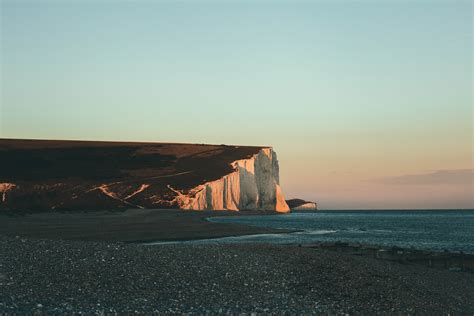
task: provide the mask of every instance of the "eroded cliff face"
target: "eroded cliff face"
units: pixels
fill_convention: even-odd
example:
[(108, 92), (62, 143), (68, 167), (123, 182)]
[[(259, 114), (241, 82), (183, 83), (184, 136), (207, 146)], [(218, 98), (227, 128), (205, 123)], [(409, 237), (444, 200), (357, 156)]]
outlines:
[(12, 183), (0, 183), (0, 187), (1, 201), (4, 202), (6, 201), (7, 197), (7, 193), (16, 187), (16, 185)]
[(191, 144), (66, 141), (24, 140), (0, 139), (0, 166), (9, 166), (0, 172), (0, 211), (25, 211), (30, 212), (84, 210), (107, 210), (132, 208), (206, 210), (264, 210), (286, 212), (290, 210), (284, 198), (279, 185), (279, 169), (277, 156), (270, 147)]
[(298, 210), (313, 211), (317, 210), (317, 204), (313, 202), (309, 202), (293, 208), (290, 209), (293, 210)]
[(272, 148), (263, 148), (255, 155), (248, 159), (238, 160), (232, 163), (234, 171), (217, 180), (202, 184), (186, 193), (176, 190), (169, 186), (177, 195), (176, 200), (180, 208), (190, 210), (273, 210), (279, 212), (289, 212), (290, 210), (283, 196), (279, 183), (279, 166), (277, 156)]

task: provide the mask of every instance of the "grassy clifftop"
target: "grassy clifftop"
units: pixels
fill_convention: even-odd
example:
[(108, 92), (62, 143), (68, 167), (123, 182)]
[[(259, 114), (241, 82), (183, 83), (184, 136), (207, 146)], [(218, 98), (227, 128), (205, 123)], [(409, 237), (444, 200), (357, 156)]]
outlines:
[(205, 182), (216, 180), (233, 171), (231, 163), (236, 160), (249, 158), (258, 153), (263, 147), (190, 144), (73, 141), (0, 139), (0, 184), (3, 184), (0, 194), (0, 211), (13, 210), (33, 211), (48, 210), (67, 210), (80, 209), (84, 210), (119, 208), (177, 208), (172, 202), (176, 194), (167, 187), (171, 186), (177, 190), (187, 191)]

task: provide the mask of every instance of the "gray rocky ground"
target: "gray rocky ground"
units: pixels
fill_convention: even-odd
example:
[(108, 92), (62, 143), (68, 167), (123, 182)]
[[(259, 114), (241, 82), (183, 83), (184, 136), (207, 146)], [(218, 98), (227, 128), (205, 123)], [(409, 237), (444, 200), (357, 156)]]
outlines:
[(474, 274), (432, 269), (383, 261), (324, 250), (282, 245), (171, 245), (149, 246), (122, 243), (31, 239), (0, 236), (0, 313), (73, 314), (143, 313), (238, 314), (309, 314), (313, 313), (350, 314), (474, 314)]

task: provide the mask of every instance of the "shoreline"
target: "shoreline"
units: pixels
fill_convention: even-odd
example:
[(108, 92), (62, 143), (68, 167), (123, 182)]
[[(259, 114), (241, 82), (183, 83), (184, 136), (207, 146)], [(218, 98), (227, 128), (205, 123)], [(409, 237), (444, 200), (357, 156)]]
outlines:
[[(340, 241), (330, 242), (292, 243), (252, 242), (241, 243), (237, 242), (229, 243), (214, 243), (217, 239), (226, 238), (251, 236), (270, 235), (274, 233), (262, 233), (258, 234), (207, 238), (203, 239), (193, 239), (162, 241), (161, 240), (138, 243), (145, 246), (188, 245), (204, 246), (219, 245), (269, 245), (310, 248), (345, 253), (356, 256), (361, 256), (384, 261), (391, 261), (406, 265), (416, 265), (428, 268), (461, 272), (474, 273), (474, 253), (465, 253), (461, 251), (438, 251), (426, 249), (414, 248), (403, 248), (403, 247)], [(278, 232), (277, 234), (291, 234), (299, 231)], [(191, 243), (198, 240), (196, 244)]]
[[(154, 243), (172, 243), (177, 244), (190, 241), (214, 241), (221, 238), (276, 234), (288, 234), (301, 232), (305, 230), (274, 228), (269, 228), (237, 223), (219, 223), (209, 219), (216, 217), (261, 216), (275, 215), (286, 216), (289, 215), (271, 211), (193, 211), (169, 209), (144, 210), (140, 209), (128, 209), (123, 211), (92, 211), (58, 212), (7, 214), (0, 214), (0, 236), (5, 236), (37, 239), (103, 242), (120, 242), (132, 244), (150, 245)], [(465, 253), (457, 251), (446, 250), (442, 252), (429, 249), (399, 247), (395, 245), (391, 246), (338, 240), (331, 242), (318, 241), (307, 243), (288, 242), (282, 245), (301, 246), (305, 247), (346, 248), (357, 248), (361, 250), (372, 250), (376, 249), (385, 250), (396, 249), (405, 252), (429, 253), (435, 256), (441, 254), (474, 256), (474, 253)], [(296, 211), (292, 213), (320, 213), (326, 211)], [(265, 244), (270, 242), (260, 242)]]
[[(129, 209), (122, 211), (89, 211), (65, 213), (58, 213), (54, 212), (23, 214), (13, 216), (4, 214), (0, 215), (0, 236), (5, 236), (44, 240), (66, 240), (92, 242), (118, 242), (148, 246), (175, 245), (185, 245), (189, 242), (197, 241), (199, 245), (205, 246), (208, 240), (210, 245), (222, 238), (275, 234), (290, 234), (302, 231), (296, 230), (265, 228), (243, 224), (214, 222), (210, 219), (214, 217), (243, 216), (288, 215), (266, 211), (194, 211), (172, 210), (149, 210)], [(280, 245), (286, 246), (323, 249), (329, 251), (343, 252), (359, 256), (372, 257), (378, 260), (395, 261), (405, 264), (418, 264), (427, 268), (434, 267), (474, 273), (474, 254), (451, 251), (442, 252), (428, 249), (420, 249), (342, 241), (334, 242), (321, 242), (301, 243), (291, 242)], [(240, 243), (244, 244), (273, 244), (268, 242)], [(294, 213), (309, 213), (304, 211)], [(223, 241), (222, 245), (228, 244)]]

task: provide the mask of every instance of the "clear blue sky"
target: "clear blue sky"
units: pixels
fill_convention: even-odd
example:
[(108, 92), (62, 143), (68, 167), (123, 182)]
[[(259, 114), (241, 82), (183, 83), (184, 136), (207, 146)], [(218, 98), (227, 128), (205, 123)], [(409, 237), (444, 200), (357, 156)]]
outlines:
[(443, 170), (463, 173), (473, 169), (472, 62), (473, 5), (471, 1), (173, 1), (1, 1), (1, 137), (31, 138), (125, 140), (272, 145), (280, 156), (283, 189), (287, 196), (317, 200), (325, 208), (474, 207), (472, 182), (417, 184), (403, 184), (380, 180), (415, 175), (428, 175)]

